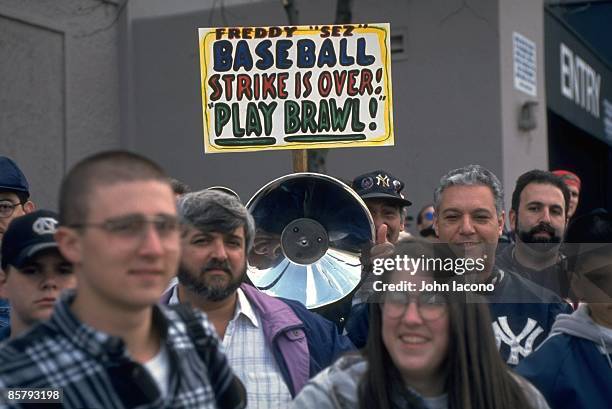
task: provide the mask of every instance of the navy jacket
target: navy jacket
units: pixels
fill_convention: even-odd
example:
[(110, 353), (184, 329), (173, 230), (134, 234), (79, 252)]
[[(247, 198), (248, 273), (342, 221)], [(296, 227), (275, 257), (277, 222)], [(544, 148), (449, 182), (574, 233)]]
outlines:
[(593, 342), (564, 334), (560, 334), (551, 337), (535, 352), (521, 363), (516, 369), (518, 373), (533, 383), (545, 397), (552, 409), (607, 409), (612, 408), (612, 368), (603, 354), (597, 350)]
[(552, 409), (572, 409), (576, 408), (603, 409), (612, 408), (612, 337), (608, 331), (607, 335), (594, 324), (589, 315), (587, 305), (581, 305), (573, 314), (559, 316), (553, 327), (551, 336), (532, 354), (517, 367), (517, 372), (532, 382), (543, 393)]

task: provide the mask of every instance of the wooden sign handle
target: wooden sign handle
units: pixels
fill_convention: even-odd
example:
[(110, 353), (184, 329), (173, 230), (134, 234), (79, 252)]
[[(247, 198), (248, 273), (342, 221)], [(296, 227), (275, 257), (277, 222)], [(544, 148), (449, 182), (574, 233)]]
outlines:
[(307, 150), (305, 149), (292, 150), (293, 164), (293, 173), (304, 172), (308, 172), (308, 163)]

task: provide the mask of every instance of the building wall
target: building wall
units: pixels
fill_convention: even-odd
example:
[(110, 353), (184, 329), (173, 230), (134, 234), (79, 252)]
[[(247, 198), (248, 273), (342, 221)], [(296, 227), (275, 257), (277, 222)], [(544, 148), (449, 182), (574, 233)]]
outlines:
[[(511, 2), (505, 1), (499, 1), (500, 27), (499, 43), (501, 102), (501, 132), (503, 155), (503, 172), (499, 175), (504, 184), (506, 209), (510, 208), (511, 195), (518, 177), (523, 173), (532, 169), (548, 169), (548, 148), (546, 110), (546, 99), (544, 69), (545, 65), (544, 40), (544, 0), (516, 0)], [(518, 32), (535, 43), (537, 52), (536, 58), (537, 64), (537, 92), (535, 97), (518, 90), (514, 86), (513, 49), (513, 32)], [(517, 126), (521, 105), (528, 101), (538, 102), (534, 111), (537, 127), (529, 131), (521, 131)]]
[[(223, 2), (224, 9), (219, 8), (222, 2), (202, 2), (199, 10), (189, 9), (190, 4), (183, 4), (184, 8), (177, 13), (169, 2), (158, 2), (159, 9), (150, 7), (146, 0), (128, 2), (126, 29), (127, 42), (122, 45), (122, 80), (126, 94), (122, 101), (122, 128), (125, 146), (144, 153), (162, 164), (172, 176), (186, 182), (195, 189), (216, 185), (225, 185), (238, 191), (243, 198), (247, 198), (266, 182), (291, 171), (291, 154), (286, 152), (249, 153), (221, 155), (204, 155), (197, 27), (230, 25), (245, 21), (254, 25), (273, 25), (286, 23), (286, 17), (280, 2), (274, 1), (259, 2), (255, 5), (229, 1)], [(209, 8), (214, 3), (215, 9)]]
[(329, 152), (329, 167), (331, 172), (348, 176), (378, 168), (386, 168), (406, 182), (406, 191), (415, 208), (410, 210), (415, 216), (422, 205), (433, 200), (433, 191), (442, 175), (452, 169), (472, 163), (480, 164), (499, 174), (501, 170), (500, 110), (497, 23), (498, 14), (496, 2), (486, 1), (385, 2), (366, 0), (354, 2), (354, 21), (390, 21), (392, 30), (403, 30), (406, 34), (406, 58), (393, 61), (392, 68), (396, 146), (392, 148), (346, 149)]
[(39, 207), (56, 208), (58, 187), (67, 167), (86, 155), (104, 149), (120, 147), (119, 130), (118, 67), (117, 58), (117, 13), (121, 10), (116, 1), (80, 0), (57, 0), (50, 2), (10, 0), (0, 0), (0, 154), (15, 158), (31, 184), (31, 195)]
[[(355, 0), (353, 6), (353, 22), (390, 22), (392, 31), (405, 33), (405, 56), (401, 59), (393, 57), (392, 72), (396, 146), (385, 148), (354, 148), (329, 150), (327, 161), (328, 173), (346, 180), (366, 171), (384, 168), (407, 182), (406, 192), (417, 208), (432, 199), (432, 192), (441, 175), (449, 169), (471, 163), (481, 163), (501, 175), (502, 167), (499, 68), (498, 8), (495, 2), (483, 1), (460, 2), (456, 1), (422, 2)], [(260, 187), (275, 177), (291, 172), (291, 156), (289, 152), (242, 153), (203, 155), (201, 105), (196, 28), (225, 25), (278, 25), (287, 23), (287, 18), (279, 1), (246, 2), (225, 2), (225, 10), (205, 8), (179, 13), (147, 10), (146, 14), (139, 6), (144, 2), (131, 1), (128, 7), (127, 34), (131, 51), (123, 67), (126, 71), (129, 110), (124, 129), (129, 135), (128, 146), (144, 151), (164, 164), (174, 176), (197, 188), (215, 184), (226, 184), (247, 199)], [(334, 21), (335, 3), (325, 0), (297, 1), (300, 24), (326, 24)]]
[[(57, 186), (66, 168), (87, 154), (104, 149), (122, 147), (137, 150), (159, 161), (171, 174), (197, 188), (218, 184), (228, 185), (247, 199), (271, 179), (291, 172), (291, 154), (287, 151), (204, 155), (196, 27), (232, 25), (276, 25), (288, 23), (280, 0), (175, 1), (153, 0), (60, 0), (52, 2), (0, 0), (0, 79), (3, 91), (0, 95), (0, 153), (16, 158), (32, 182), (34, 195), (42, 206), (55, 207)], [(353, 0), (354, 22), (391, 22), (392, 34), (405, 33), (404, 54), (394, 56), (392, 68), (396, 146), (385, 148), (354, 148), (330, 150), (327, 157), (328, 173), (346, 180), (363, 172), (383, 167), (407, 182), (406, 193), (414, 203), (413, 213), (430, 198), (441, 175), (450, 169), (470, 163), (479, 163), (496, 172), (507, 186), (508, 197), (517, 175), (528, 168), (546, 166), (546, 122), (544, 118), (542, 2), (493, 2), (486, 0), (421, 2)], [(519, 133), (516, 126), (519, 105), (527, 98), (512, 87), (512, 31), (518, 31), (536, 41), (538, 53), (537, 129), (527, 134)], [(300, 24), (333, 23), (336, 3), (326, 0), (296, 1)]]

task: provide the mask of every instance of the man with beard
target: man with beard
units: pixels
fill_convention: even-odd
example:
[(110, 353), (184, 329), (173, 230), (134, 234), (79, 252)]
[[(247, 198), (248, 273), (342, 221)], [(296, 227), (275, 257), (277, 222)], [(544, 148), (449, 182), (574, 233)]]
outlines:
[(566, 257), (559, 251), (566, 227), (567, 221), (567, 211), (569, 207), (570, 193), (562, 179), (552, 173), (540, 170), (533, 170), (523, 174), (518, 178), (512, 197), (512, 207), (509, 213), (510, 225), (515, 234), (516, 240), (515, 244), (509, 245), (499, 254), (497, 261), (500, 268), (512, 271), (554, 292), (563, 298), (568, 297), (569, 285)]
[(311, 312), (298, 302), (271, 297), (245, 283), (248, 254), (252, 246), (255, 228), (253, 219), (238, 198), (218, 190), (204, 190), (184, 195), (179, 202), (179, 212), (182, 228), (181, 236), (182, 252), (178, 273), (178, 284), (170, 288), (161, 299), (163, 303), (189, 303), (207, 314), (222, 341), (231, 366), (246, 388), (250, 408), (285, 408), (310, 377), (333, 362), (338, 355), (354, 348), (349, 340), (337, 334), (334, 324)]

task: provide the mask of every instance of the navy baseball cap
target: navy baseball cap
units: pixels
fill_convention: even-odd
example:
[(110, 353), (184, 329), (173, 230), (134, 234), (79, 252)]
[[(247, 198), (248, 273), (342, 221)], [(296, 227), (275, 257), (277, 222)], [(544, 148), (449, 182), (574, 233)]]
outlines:
[(29, 197), (29, 184), (24, 174), (13, 160), (5, 156), (0, 156), (0, 190), (7, 190), (26, 193)]
[(21, 268), (33, 257), (42, 250), (58, 247), (54, 238), (54, 234), (58, 225), (58, 217), (57, 213), (47, 210), (38, 210), (31, 213), (18, 217), (11, 221), (4, 235), (1, 246), (1, 252), (2, 258), (1, 263), (2, 269), (6, 269), (7, 265), (11, 265), (17, 268)]
[(401, 192), (404, 187), (404, 183), (396, 177), (385, 171), (381, 170), (373, 171), (356, 177), (352, 182), (351, 186), (362, 199), (388, 199), (402, 206), (410, 206), (412, 203), (404, 197)]

